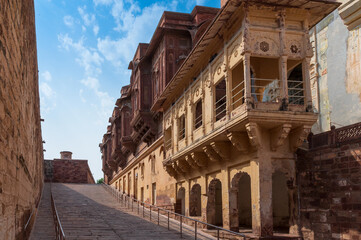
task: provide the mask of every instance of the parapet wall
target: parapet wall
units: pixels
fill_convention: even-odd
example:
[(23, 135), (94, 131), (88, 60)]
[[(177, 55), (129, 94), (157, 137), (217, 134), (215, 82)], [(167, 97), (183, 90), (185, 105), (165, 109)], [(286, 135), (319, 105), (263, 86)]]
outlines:
[(52, 160), (45, 160), (45, 167), (44, 169), (45, 181), (49, 182), (72, 183), (85, 183), (94, 184), (95, 182), (91, 173), (87, 160), (80, 160), (58, 159)]
[[(10, 1), (0, 0), (0, 239), (22, 239), (26, 238), (24, 233), (25, 225), (39, 200), (43, 184), (43, 151), (41, 131), (39, 98), (38, 75), (34, 5), (33, 0), (14, 0)], [(26, 230), (31, 230), (31, 224)]]
[(302, 231), (305, 239), (358, 239), (361, 235), (361, 122), (347, 127), (336, 129), (310, 137), (310, 150), (299, 150), (297, 162), (297, 167), (300, 192), (300, 210), (302, 227)]

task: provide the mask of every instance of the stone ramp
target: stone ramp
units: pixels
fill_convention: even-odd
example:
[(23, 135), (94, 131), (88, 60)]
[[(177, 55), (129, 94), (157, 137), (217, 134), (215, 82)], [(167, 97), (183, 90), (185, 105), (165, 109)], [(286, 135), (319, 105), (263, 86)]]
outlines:
[(119, 239), (155, 239), (159, 240), (180, 239), (193, 239), (195, 238), (184, 236), (181, 238), (179, 233), (173, 230), (169, 231), (166, 228), (145, 220), (131, 213), (130, 210), (120, 205), (111, 194), (106, 191), (103, 186), (90, 184), (63, 184), (57, 183), (52, 185), (53, 196), (63, 228), (67, 240), (78, 239), (110, 239), (114, 240)]
[(29, 240), (50, 240), (55, 239), (56, 234), (55, 233), (55, 228), (53, 218), (51, 203), (51, 188), (50, 183), (44, 183), (44, 187), (41, 200), (40, 201), (38, 212), (35, 221), (32, 232), (31, 232)]

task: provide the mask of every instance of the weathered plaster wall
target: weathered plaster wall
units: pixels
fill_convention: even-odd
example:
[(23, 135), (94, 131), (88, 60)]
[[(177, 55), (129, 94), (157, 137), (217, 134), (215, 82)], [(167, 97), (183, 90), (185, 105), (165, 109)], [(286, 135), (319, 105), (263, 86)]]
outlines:
[(24, 226), (39, 199), (43, 183), (43, 152), (41, 132), (39, 104), (38, 77), (34, 6), (33, 1), (14, 0), (12, 1), (0, 0), (0, 239), (22, 239), (24, 235)]
[(335, 11), (317, 25), (313, 31), (316, 31), (316, 39), (310, 39), (316, 41), (315, 55), (317, 59), (318, 84), (319, 92), (313, 91), (313, 95), (320, 94), (312, 99), (319, 102), (314, 102), (314, 106), (318, 109), (320, 114), (318, 123), (313, 128), (313, 132), (317, 133), (329, 130), (331, 125), (339, 127), (355, 123), (361, 121), (361, 83), (360, 79), (361, 67), (360, 55), (361, 53), (360, 28), (358, 27), (350, 31), (348, 31), (337, 11)]

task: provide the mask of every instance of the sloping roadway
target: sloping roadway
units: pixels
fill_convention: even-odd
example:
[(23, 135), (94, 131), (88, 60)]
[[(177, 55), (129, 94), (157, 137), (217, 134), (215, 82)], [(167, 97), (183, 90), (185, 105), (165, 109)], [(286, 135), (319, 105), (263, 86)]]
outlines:
[(67, 240), (96, 239), (110, 239), (114, 240), (119, 239), (155, 239), (159, 240), (166, 239), (194, 239), (194, 237), (186, 236), (181, 237), (179, 232), (173, 230), (169, 231), (166, 227), (159, 226), (155, 223), (143, 219), (130, 212), (128, 208), (121, 206), (110, 193), (107, 192), (103, 186), (91, 184), (70, 184), (52, 183), (52, 190), (54, 199), (63, 228)]

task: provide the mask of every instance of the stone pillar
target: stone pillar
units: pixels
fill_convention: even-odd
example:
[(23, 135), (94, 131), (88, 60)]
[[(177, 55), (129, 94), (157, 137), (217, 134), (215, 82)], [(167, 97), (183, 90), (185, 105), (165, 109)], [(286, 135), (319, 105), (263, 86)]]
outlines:
[(245, 90), (245, 102), (247, 103), (247, 107), (251, 100), (251, 76), (250, 59), (250, 53), (245, 53), (244, 56), (244, 62), (243, 60), (244, 68), (244, 72)]
[(189, 204), (190, 193), (191, 185), (191, 181), (189, 180), (187, 180), (185, 184), (185, 200), (184, 198), (185, 202), (185, 216), (189, 216), (190, 213), (189, 212), (190, 207)]
[(229, 204), (229, 178), (228, 169), (226, 166), (222, 166), (221, 172), (222, 174), (222, 180), (221, 178), (222, 186), (222, 204), (223, 224), (223, 228), (228, 229), (230, 229), (230, 223)]
[(173, 153), (178, 151), (178, 147), (179, 133), (178, 115), (175, 111), (173, 114), (173, 129), (172, 127), (173, 133), (173, 142), (174, 144)]
[(286, 103), (288, 103), (288, 90), (287, 73), (287, 61), (288, 57), (286, 56), (281, 56), (279, 59), (279, 66), (280, 82), (281, 86), (280, 91), (281, 89), (281, 95), (282, 99), (286, 99)]
[(187, 125), (186, 127), (188, 135), (187, 137), (188, 139), (187, 143), (190, 144), (193, 142), (194, 123), (195, 112), (195, 108), (192, 97), (192, 94), (187, 94), (187, 101), (186, 110), (187, 116), (186, 114), (187, 120)]
[(305, 104), (307, 108), (311, 108), (312, 110), (312, 98), (311, 93), (310, 78), (310, 74), (309, 70), (310, 68), (310, 64), (311, 58), (305, 58), (302, 63), (303, 73), (304, 79), (305, 97)]
[(262, 150), (258, 150), (257, 158), (251, 161), (251, 188), (252, 210), (252, 227), (253, 233), (259, 236), (273, 236), (273, 222), (272, 199), (272, 167), (271, 162), (270, 153)]
[(207, 222), (207, 215), (206, 217), (207, 211), (207, 203), (208, 199), (207, 194), (208, 190), (207, 189), (207, 180), (206, 176), (201, 176), (199, 183), (201, 186), (201, 211), (202, 215), (201, 219), (203, 222)]

